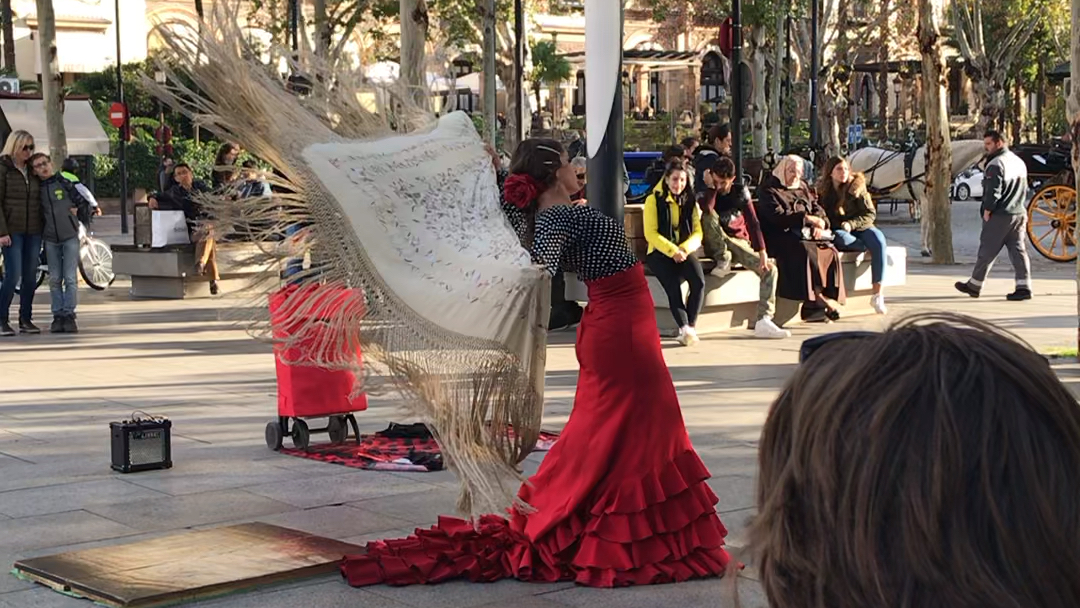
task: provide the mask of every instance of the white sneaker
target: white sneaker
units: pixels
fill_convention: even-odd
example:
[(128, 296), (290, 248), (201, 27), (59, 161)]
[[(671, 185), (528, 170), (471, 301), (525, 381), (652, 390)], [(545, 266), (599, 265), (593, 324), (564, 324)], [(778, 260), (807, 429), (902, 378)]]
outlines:
[(888, 311), (885, 302), (884, 296), (880, 293), (872, 296), (871, 301), (871, 305), (875, 312), (880, 315), (886, 315)]
[(792, 337), (790, 331), (783, 329), (778, 326), (768, 317), (763, 317), (757, 321), (754, 331), (755, 337), (763, 339), (784, 339)]
[(700, 341), (693, 327), (686, 327), (680, 328), (680, 333), (677, 340), (680, 345), (688, 347), (695, 345)]
[(710, 273), (713, 276), (719, 278), (723, 278), (733, 273), (730, 261), (723, 261), (718, 263)]

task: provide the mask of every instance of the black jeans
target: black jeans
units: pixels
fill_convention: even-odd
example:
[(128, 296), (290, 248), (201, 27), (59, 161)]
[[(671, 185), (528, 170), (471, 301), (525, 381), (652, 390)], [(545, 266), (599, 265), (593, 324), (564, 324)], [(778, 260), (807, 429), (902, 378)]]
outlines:
[[(654, 251), (647, 256), (646, 264), (652, 273), (659, 281), (667, 294), (671, 311), (675, 320), (679, 327), (694, 326), (703, 304), (705, 279), (703, 269), (698, 259), (692, 256), (688, 257), (686, 261), (680, 263), (658, 251)], [(684, 304), (682, 297), (681, 284), (684, 279), (689, 285), (689, 294)]]

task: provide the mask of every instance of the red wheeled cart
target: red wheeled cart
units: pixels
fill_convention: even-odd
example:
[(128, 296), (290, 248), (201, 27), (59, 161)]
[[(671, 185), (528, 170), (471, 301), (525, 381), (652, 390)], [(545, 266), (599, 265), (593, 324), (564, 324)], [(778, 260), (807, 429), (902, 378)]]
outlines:
[[(332, 370), (301, 364), (312, 356), (307, 352), (320, 342), (314, 335), (289, 349), (279, 346), (275, 350), (276, 369), (278, 384), (278, 420), (267, 423), (265, 434), (267, 446), (274, 451), (282, 448), (284, 437), (289, 436), (297, 449), (305, 449), (309, 446), (311, 433), (327, 433), (333, 443), (341, 443), (348, 438), (350, 425), (354, 436), (359, 437), (358, 427), (353, 412), (367, 410), (366, 394), (349, 400), (357, 378), (350, 371)], [(346, 289), (306, 288), (312, 291), (310, 298), (290, 298), (297, 288), (290, 285), (270, 297), (271, 322), (276, 337), (288, 336), (309, 319), (296, 317), (297, 302), (302, 301), (305, 308), (312, 303), (311, 298), (326, 298), (326, 305), (311, 307), (322, 315), (328, 310), (337, 310), (344, 306), (356, 306), (355, 291)], [(305, 419), (328, 418), (325, 428), (310, 428)]]

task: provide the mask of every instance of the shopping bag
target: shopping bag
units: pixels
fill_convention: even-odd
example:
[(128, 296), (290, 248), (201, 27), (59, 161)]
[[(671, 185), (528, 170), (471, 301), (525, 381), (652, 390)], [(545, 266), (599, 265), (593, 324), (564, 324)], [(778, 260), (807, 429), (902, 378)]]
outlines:
[[(276, 368), (278, 384), (278, 412), (280, 416), (303, 417), (316, 417), (362, 411), (367, 410), (367, 398), (363, 393), (351, 398), (357, 378), (350, 371), (324, 369), (304, 362), (312, 362), (312, 353), (308, 352), (319, 340), (315, 334), (286, 350), (280, 343), (275, 349)], [(281, 338), (291, 335), (298, 324), (304, 323), (304, 319), (292, 318), (286, 306), (287, 299), (298, 288), (289, 286), (271, 295), (269, 304), (274, 335)], [(311, 292), (310, 296), (301, 299), (309, 302), (313, 299), (323, 299), (332, 309), (348, 305), (355, 290), (343, 289), (313, 288), (302, 288)], [(360, 355), (358, 350), (356, 354), (358, 364)]]
[(183, 211), (169, 211), (153, 210), (151, 222), (152, 226), (152, 237), (151, 247), (155, 248), (173, 245), (185, 245), (190, 243), (187, 221)]

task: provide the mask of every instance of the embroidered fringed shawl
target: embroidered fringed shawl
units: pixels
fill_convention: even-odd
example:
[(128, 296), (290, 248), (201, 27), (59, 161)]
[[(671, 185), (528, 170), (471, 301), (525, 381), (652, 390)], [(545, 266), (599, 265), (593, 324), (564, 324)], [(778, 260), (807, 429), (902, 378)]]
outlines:
[[(547, 273), (533, 264), (501, 212), (492, 164), (468, 116), (454, 112), (437, 121), (412, 104), (412, 92), (369, 85), (345, 71), (324, 69), (312, 60), (292, 68), (304, 70), (311, 93), (298, 97), (272, 69), (244, 57), (258, 56), (241, 35), (235, 10), (218, 5), (199, 32), (161, 29), (169, 51), (162, 64), (166, 70), (185, 73), (196, 86), (189, 87), (173, 72), (169, 88), (146, 82), (162, 98), (223, 137), (233, 140), (276, 169), (274, 200), (216, 195), (202, 200), (221, 232), (238, 225), (261, 227), (254, 240), (265, 242), (279, 236), (254, 262), (273, 267), (256, 288), (259, 304), (245, 309), (263, 311), (267, 294), (285, 295), (270, 324), (268, 314), (260, 313), (250, 326), (258, 336), (275, 341), (279, 354), (294, 347), (305, 353), (304, 363), (357, 372), (364, 391), (397, 390), (408, 414), (429, 425), (463, 487), (458, 507), (466, 515), (499, 512), (515, 502), (520, 476), (517, 466), (536, 444), (541, 419), (549, 280)], [(311, 266), (290, 278), (295, 287), (283, 291), (278, 272), (291, 260), (307, 255)], [(360, 100), (365, 93), (388, 102), (372, 111)]]

